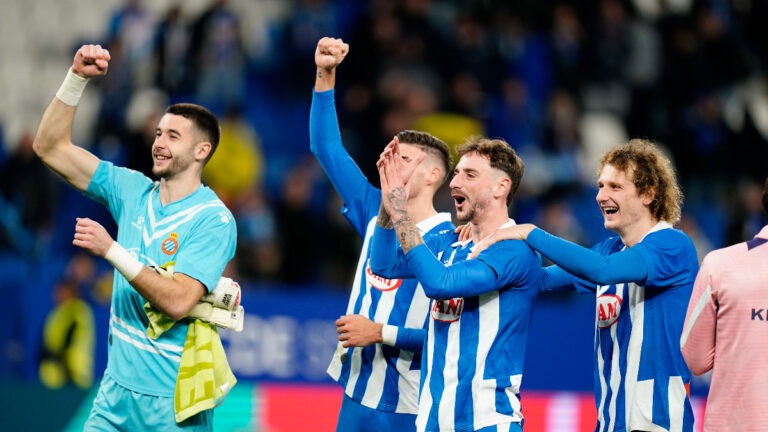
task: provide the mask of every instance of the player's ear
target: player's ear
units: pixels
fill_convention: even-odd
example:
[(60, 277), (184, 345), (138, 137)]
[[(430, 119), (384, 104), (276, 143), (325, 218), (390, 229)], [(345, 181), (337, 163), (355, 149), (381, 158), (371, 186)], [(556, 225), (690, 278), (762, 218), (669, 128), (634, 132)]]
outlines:
[(511, 187), (511, 180), (508, 176), (504, 175), (505, 176), (501, 176), (497, 179), (496, 192), (495, 196), (502, 196), (506, 198), (509, 194)]
[(654, 189), (650, 189), (650, 190), (643, 194), (641, 197), (643, 205), (647, 207), (651, 205), (652, 202), (656, 200), (656, 190)]
[(429, 184), (433, 184), (440, 185), (444, 176), (443, 170), (437, 166), (433, 166), (429, 171), (428, 178)]
[(196, 160), (205, 160), (211, 152), (212, 148), (211, 142), (203, 141), (196, 144), (195, 152), (195, 156)]

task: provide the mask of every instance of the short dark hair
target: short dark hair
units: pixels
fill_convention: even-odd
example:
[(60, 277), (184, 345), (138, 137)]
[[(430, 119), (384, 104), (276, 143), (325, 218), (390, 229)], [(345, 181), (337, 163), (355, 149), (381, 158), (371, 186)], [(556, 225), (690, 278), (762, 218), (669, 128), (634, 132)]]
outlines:
[(634, 171), (632, 180), (639, 195), (654, 193), (654, 199), (650, 206), (650, 211), (654, 218), (668, 222), (674, 225), (678, 223), (681, 218), (683, 195), (678, 183), (676, 174), (671, 162), (662, 152), (657, 145), (647, 139), (633, 139), (625, 144), (618, 145), (604, 154), (599, 163), (598, 174), (607, 163), (628, 174), (631, 167)]
[(457, 152), (460, 158), (466, 154), (475, 152), (489, 159), (490, 166), (506, 173), (509, 177), (511, 181), (510, 191), (506, 199), (506, 204), (510, 205), (512, 199), (516, 193), (520, 185), (524, 172), (525, 167), (522, 160), (508, 143), (502, 139), (492, 139), (479, 136), (472, 136), (467, 138), (466, 142), (457, 148)]
[(426, 132), (411, 130), (403, 130), (396, 135), (400, 143), (419, 146), (422, 150), (437, 155), (441, 161), (444, 172), (443, 178), (441, 184), (445, 182), (450, 175), (453, 162), (449, 149), (446, 143), (440, 139)]
[(168, 107), (165, 112), (169, 114), (181, 116), (191, 121), (195, 126), (203, 135), (206, 141), (210, 142), (211, 146), (211, 151), (206, 159), (206, 163), (212, 157), (218, 146), (221, 134), (219, 123), (215, 115), (205, 107), (196, 104), (186, 103), (178, 103)]

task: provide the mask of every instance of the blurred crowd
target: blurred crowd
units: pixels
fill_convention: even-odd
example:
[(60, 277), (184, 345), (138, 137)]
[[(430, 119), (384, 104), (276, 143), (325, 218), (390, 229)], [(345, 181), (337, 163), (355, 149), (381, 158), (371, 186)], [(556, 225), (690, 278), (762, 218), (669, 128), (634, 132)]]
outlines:
[[(336, 96), (344, 143), (373, 184), (379, 183), (374, 164), (383, 146), (401, 129), (425, 129), (454, 146), (473, 133), (505, 138), (522, 156), (527, 169), (512, 216), (521, 221), (533, 221), (554, 234), (588, 245), (607, 234), (594, 213), (594, 167), (604, 148), (632, 137), (645, 137), (662, 144), (673, 158), (686, 195), (682, 228), (695, 239), (701, 256), (710, 249), (751, 238), (766, 222), (760, 206), (760, 188), (768, 170), (768, 2), (753, 0), (526, 0), (515, 1), (331, 0), (256, 1), (253, 6), (266, 8), (259, 29), (244, 20), (235, 3), (216, 0), (192, 15), (179, 3), (158, 15), (139, 0), (126, 0), (114, 12), (101, 41), (72, 41), (72, 53), (81, 42), (99, 42), (113, 55), (107, 77), (94, 82), (100, 102), (88, 147), (101, 157), (151, 175), (150, 151), (156, 122), (168, 102), (191, 101), (206, 105), (221, 118), (222, 144), (204, 173), (204, 179), (230, 207), (238, 220), (238, 252), (227, 273), (239, 280), (265, 286), (323, 285), (344, 290), (354, 271), (359, 239), (339, 213), (341, 203), (309, 151), (308, 122), (316, 42), (323, 36), (341, 37), (351, 45), (350, 53), (340, 71)], [(30, 150), (35, 131), (28, 131), (0, 159), (0, 250), (34, 261), (75, 255), (71, 242), (75, 216), (89, 216), (115, 230), (107, 212), (59, 183)], [(440, 208), (453, 210), (451, 198), (444, 192)], [(265, 13), (280, 2), (283, 14)]]

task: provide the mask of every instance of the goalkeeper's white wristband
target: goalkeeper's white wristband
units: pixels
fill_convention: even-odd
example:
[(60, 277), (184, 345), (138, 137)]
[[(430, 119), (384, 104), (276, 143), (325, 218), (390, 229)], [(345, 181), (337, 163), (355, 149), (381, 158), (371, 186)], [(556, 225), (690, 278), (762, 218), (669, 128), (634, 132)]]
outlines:
[(382, 342), (383, 344), (391, 346), (395, 346), (397, 338), (398, 328), (397, 326), (389, 325), (383, 325), (381, 330)]
[(145, 266), (141, 263), (122, 246), (118, 242), (114, 241), (104, 257), (117, 270), (130, 282), (139, 274), (144, 267)]
[(84, 90), (89, 80), (74, 73), (70, 68), (65, 78), (56, 94), (56, 97), (65, 104), (71, 106), (77, 106)]

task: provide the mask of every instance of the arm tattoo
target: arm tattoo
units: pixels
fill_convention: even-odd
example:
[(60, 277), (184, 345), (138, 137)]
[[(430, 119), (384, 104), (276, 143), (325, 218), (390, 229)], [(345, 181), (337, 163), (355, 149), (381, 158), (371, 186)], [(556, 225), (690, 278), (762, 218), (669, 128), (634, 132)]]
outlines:
[(406, 207), (407, 199), (406, 192), (404, 187), (397, 187), (390, 192), (387, 197), (388, 201), (390, 202), (393, 209), (394, 214), (391, 216), (398, 216), (397, 219), (401, 217), (407, 217), (407, 205)]
[(393, 189), (386, 197), (392, 209), (393, 214), (389, 222), (394, 224), (396, 234), (401, 246), (403, 253), (407, 254), (409, 251), (423, 242), (418, 230), (408, 213), (407, 208), (407, 192), (405, 188), (401, 186)]
[(381, 205), (380, 208), (377, 219), (377, 225), (381, 227), (387, 229), (391, 229), (395, 227), (388, 213), (383, 205)]
[(317, 71), (317, 73), (316, 77), (318, 78), (322, 78), (322, 72), (319, 68)]
[(410, 217), (406, 215), (396, 222), (395, 223), (395, 227), (397, 236), (404, 254), (407, 254), (409, 251), (423, 242), (422, 238), (417, 228)]

